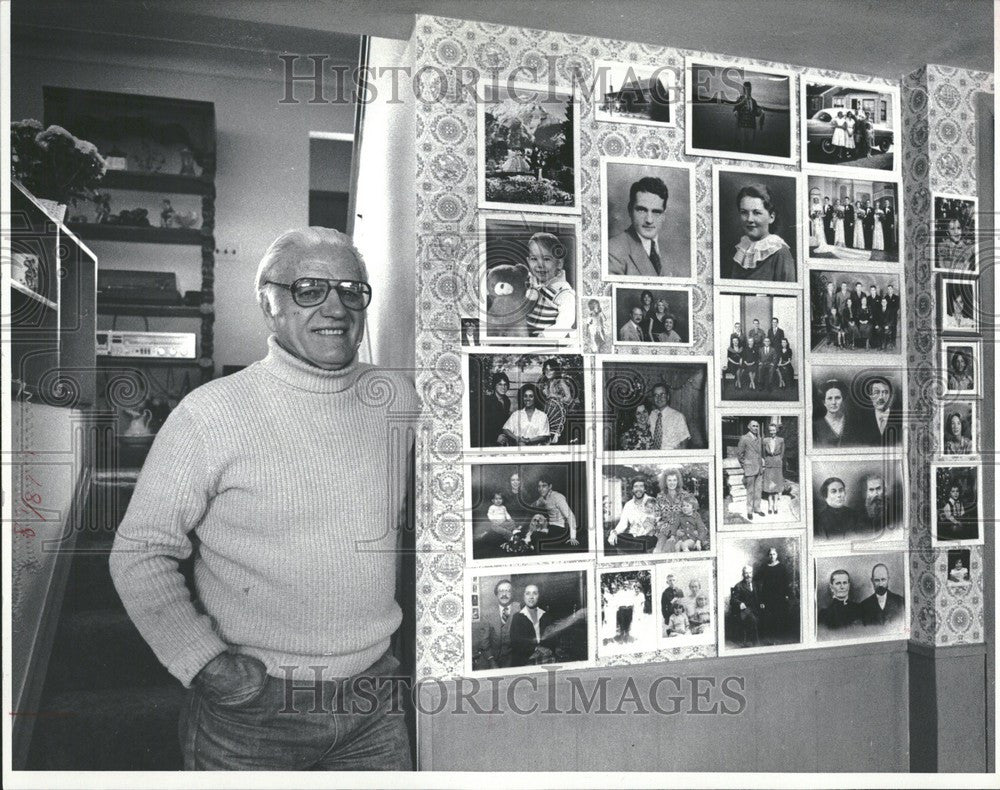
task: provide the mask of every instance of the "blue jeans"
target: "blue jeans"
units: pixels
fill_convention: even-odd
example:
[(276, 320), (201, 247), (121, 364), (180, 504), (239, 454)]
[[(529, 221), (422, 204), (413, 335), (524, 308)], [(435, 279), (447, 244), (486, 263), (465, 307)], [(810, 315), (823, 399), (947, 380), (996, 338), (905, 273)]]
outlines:
[(389, 679), (398, 675), (399, 662), (388, 652), (366, 671), (347, 680), (324, 680), (317, 684), (268, 676), (258, 689), (242, 689), (223, 700), (211, 700), (196, 687), (191, 688), (180, 718), (179, 731), (186, 770), (385, 770), (408, 771), (413, 769), (407, 728), (398, 693), (400, 684)]

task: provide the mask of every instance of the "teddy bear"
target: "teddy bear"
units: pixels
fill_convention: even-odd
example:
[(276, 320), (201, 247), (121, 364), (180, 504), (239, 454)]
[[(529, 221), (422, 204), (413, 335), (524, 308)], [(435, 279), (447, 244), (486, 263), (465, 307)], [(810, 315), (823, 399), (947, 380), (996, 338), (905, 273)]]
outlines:
[(526, 319), (533, 306), (531, 300), (527, 298), (530, 274), (526, 265), (520, 263), (515, 265), (501, 264), (490, 268), (487, 273), (487, 331), (490, 336), (524, 336), (526, 332)]

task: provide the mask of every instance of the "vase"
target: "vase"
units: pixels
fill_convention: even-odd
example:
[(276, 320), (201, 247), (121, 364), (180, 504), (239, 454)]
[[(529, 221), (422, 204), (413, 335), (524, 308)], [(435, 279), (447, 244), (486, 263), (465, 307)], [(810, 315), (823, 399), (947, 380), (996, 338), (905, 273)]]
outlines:
[(68, 206), (65, 204), (52, 200), (41, 198), (36, 198), (36, 200), (45, 211), (55, 222), (60, 223), (64, 222)]

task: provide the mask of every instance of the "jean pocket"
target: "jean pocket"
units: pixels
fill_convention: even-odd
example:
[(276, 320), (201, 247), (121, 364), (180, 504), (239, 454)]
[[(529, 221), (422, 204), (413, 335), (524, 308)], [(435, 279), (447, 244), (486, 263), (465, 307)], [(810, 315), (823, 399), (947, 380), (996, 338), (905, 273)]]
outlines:
[(257, 659), (245, 655), (228, 667), (226, 672), (217, 675), (203, 687), (203, 696), (212, 704), (227, 708), (237, 708), (250, 706), (262, 696), (267, 686), (268, 678), (264, 664)]
[(255, 702), (262, 697), (268, 683), (268, 677), (266, 673), (259, 682), (250, 682), (222, 696), (212, 696), (209, 701), (214, 704), (226, 708), (236, 708), (249, 707)]

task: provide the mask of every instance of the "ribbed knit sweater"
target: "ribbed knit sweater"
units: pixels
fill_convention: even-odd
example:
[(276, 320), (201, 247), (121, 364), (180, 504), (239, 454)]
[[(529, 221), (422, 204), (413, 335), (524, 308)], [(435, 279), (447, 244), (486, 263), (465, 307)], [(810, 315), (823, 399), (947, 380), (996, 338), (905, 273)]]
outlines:
[[(260, 658), (273, 676), (285, 677), (283, 666), (294, 665), (293, 678), (314, 679), (313, 665), (325, 667), (323, 678), (344, 677), (363, 671), (383, 654), (402, 617), (395, 599), (396, 540), (406, 481), (406, 463), (417, 402), (413, 386), (403, 375), (357, 362), (339, 371), (323, 371), (289, 354), (271, 338), (267, 357), (237, 373), (200, 386), (181, 401), (156, 435), (115, 540), (109, 563), (113, 579), (130, 617), (166, 668), (186, 686), (207, 662), (227, 648)], [(195, 590), (189, 592), (176, 563), (195, 551)]]

